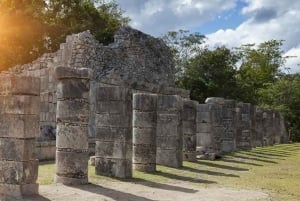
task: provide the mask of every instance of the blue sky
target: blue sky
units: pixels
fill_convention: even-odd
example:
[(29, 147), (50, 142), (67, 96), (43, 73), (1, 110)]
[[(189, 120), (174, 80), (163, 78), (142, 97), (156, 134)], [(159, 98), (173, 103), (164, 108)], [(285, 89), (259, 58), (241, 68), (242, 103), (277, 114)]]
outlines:
[(131, 26), (144, 32), (158, 37), (170, 31), (182, 29), (189, 30), (192, 32), (199, 32), (207, 36), (207, 44), (213, 47), (221, 45), (225, 45), (228, 47), (234, 47), (248, 43), (260, 43), (271, 39), (284, 40), (283, 50), (286, 56), (297, 56), (288, 60), (286, 65), (291, 68), (290, 72), (300, 72), (300, 67), (296, 65), (300, 63), (300, 0), (117, 0), (120, 6), (131, 19)]

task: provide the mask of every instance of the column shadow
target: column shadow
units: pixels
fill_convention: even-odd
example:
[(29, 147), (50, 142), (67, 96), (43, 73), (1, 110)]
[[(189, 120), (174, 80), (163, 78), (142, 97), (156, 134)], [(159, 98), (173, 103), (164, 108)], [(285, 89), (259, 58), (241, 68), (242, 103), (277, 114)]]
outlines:
[(181, 168), (180, 169), (196, 173), (205, 174), (214, 176), (218, 176), (233, 177), (240, 177), (240, 176), (232, 174), (225, 174), (227, 173), (218, 172), (207, 170), (202, 170), (189, 167), (185, 166), (184, 166)]
[(137, 184), (142, 185), (149, 187), (161, 189), (172, 191), (178, 191), (186, 193), (194, 193), (199, 192), (196, 190), (183, 187), (175, 186), (167, 184), (162, 183), (158, 183), (154, 182), (139, 178), (133, 178), (127, 181), (133, 182)]
[(71, 187), (75, 188), (92, 193), (108, 197), (115, 200), (130, 201), (154, 201), (154, 200), (143, 197), (129, 193), (123, 192), (108, 188), (99, 185), (93, 184), (87, 184), (89, 185), (85, 185), (71, 186)]
[(235, 155), (231, 157), (244, 159), (248, 160), (252, 160), (261, 162), (268, 163), (277, 164), (277, 162), (269, 160), (262, 159), (254, 157), (243, 156), (239, 155)]
[(259, 166), (263, 166), (263, 165), (255, 163), (248, 162), (242, 161), (240, 161), (232, 159), (222, 158), (224, 159), (219, 160), (221, 161), (231, 163), (235, 163), (245, 165)]
[(243, 152), (239, 154), (250, 156), (261, 158), (265, 159), (269, 160), (267, 159), (276, 160), (284, 160), (286, 159), (276, 157), (266, 156), (263, 154), (257, 154), (250, 152)]
[(237, 171), (249, 171), (249, 169), (236, 167), (232, 166), (223, 165), (219, 164), (216, 164), (205, 161), (198, 161), (200, 160), (193, 162), (194, 163), (201, 164), (199, 165), (204, 165), (210, 167), (218, 168), (223, 169)]
[(202, 179), (189, 177), (185, 176), (178, 175), (166, 172), (164, 172), (158, 171), (154, 173), (150, 173), (153, 174), (158, 175), (169, 179), (173, 179), (177, 180), (186, 181), (194, 183), (211, 184), (216, 184), (216, 182), (215, 181), (211, 181)]
[(51, 201), (51, 200), (47, 198), (40, 195), (34, 195), (30, 196), (24, 196), (22, 200), (23, 201)]

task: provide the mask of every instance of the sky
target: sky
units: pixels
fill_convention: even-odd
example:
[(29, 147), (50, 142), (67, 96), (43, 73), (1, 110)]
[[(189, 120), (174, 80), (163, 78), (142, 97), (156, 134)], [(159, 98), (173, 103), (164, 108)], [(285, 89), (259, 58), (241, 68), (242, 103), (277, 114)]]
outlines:
[(211, 47), (224, 45), (230, 48), (239, 46), (242, 44), (256, 43), (256, 44), (273, 39), (280, 40), (284, 40), (284, 44), (282, 48), (285, 56), (290, 56), (286, 63), (290, 73), (300, 72), (300, 34), (300, 0), (117, 0), (116, 2), (120, 5), (121, 9), (125, 11), (124, 15), (131, 18), (130, 26), (157, 37), (164, 35), (169, 31), (175, 31), (181, 29), (188, 30), (191, 32), (199, 32), (207, 37), (206, 43)]

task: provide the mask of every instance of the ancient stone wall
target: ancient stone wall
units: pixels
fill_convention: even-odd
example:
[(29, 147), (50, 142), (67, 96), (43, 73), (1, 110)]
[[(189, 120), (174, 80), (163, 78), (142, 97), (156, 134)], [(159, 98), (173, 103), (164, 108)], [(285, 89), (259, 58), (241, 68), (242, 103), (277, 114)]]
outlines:
[[(171, 94), (182, 94), (187, 98), (189, 95), (188, 91), (174, 88), (174, 66), (170, 50), (161, 40), (145, 34), (129, 27), (121, 27), (115, 34), (115, 39), (113, 43), (106, 46), (100, 43), (87, 31), (77, 34), (67, 36), (66, 42), (60, 45), (60, 49), (54, 53), (45, 54), (41, 57), (31, 63), (14, 67), (8, 70), (16, 74), (38, 77), (41, 79), (40, 97), (41, 101), (40, 107), (40, 133), (37, 145), (38, 149), (55, 150), (49, 146), (54, 143), (44, 143), (52, 140), (55, 141), (56, 135), (56, 89), (57, 81), (54, 76), (54, 71), (55, 67), (60, 66), (75, 68), (89, 68), (93, 70), (91, 85), (91, 94), (98, 85), (121, 86), (144, 91), (156, 93)], [(89, 126), (89, 136), (91, 139), (91, 145), (94, 144), (93, 139), (95, 135), (94, 114), (91, 113), (91, 122)], [(94, 108), (94, 97), (91, 95), (91, 112)], [(50, 156), (39, 154), (40, 159), (46, 159)]]
[(39, 95), (40, 87), (40, 80), (36, 78), (21, 76), (17, 76), (10, 74), (0, 74), (0, 200), (14, 200), (21, 199), (23, 195), (38, 194), (38, 188), (37, 180), (38, 172), (38, 160), (36, 160), (35, 151), (34, 152), (35, 143), (39, 130), (39, 125), (40, 99)]

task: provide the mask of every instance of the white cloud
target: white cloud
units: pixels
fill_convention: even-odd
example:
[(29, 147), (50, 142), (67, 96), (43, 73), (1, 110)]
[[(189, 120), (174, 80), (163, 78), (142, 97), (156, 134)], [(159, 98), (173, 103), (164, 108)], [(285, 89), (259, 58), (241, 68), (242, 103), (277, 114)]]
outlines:
[(285, 55), (293, 54), (293, 56), (298, 56), (298, 57), (287, 60), (286, 66), (291, 68), (290, 72), (300, 72), (299, 66), (295, 65), (300, 63), (300, 13), (300, 1), (283, 1), (261, 0), (245, 0), (249, 3), (248, 6), (244, 7), (242, 13), (250, 17), (247, 20), (234, 29), (220, 30), (207, 36), (210, 40), (206, 41), (211, 45), (225, 45), (231, 47), (238, 46), (242, 44), (253, 43), (260, 43), (271, 39), (284, 40), (283, 51), (286, 51)]
[(234, 29), (229, 29), (219, 30), (206, 36), (210, 39), (206, 42), (212, 46), (223, 45), (230, 47), (238, 46), (242, 44), (251, 43), (260, 43), (272, 39), (285, 40), (283, 48), (287, 55), (292, 54), (299, 57), (287, 60), (287, 66), (291, 68), (291, 72), (300, 72), (300, 68), (295, 66), (300, 62), (300, 1), (294, 0), (227, 0), (160, 0), (117, 0), (122, 9), (126, 10), (125, 15), (129, 16), (132, 20), (131, 25), (136, 28), (153, 35), (158, 36), (171, 30), (186, 29), (190, 30), (200, 26), (208, 22), (218, 18), (225, 11), (234, 11), (237, 7), (239, 1), (243, 1), (245, 5), (240, 11), (246, 20)]
[(168, 31), (172, 30), (185, 29), (190, 29), (198, 26), (214, 18), (220, 13), (225, 10), (228, 10), (234, 8), (236, 4), (236, 0), (212, 0), (208, 1), (198, 0), (125, 0), (119, 0), (117, 1), (122, 9), (126, 11), (125, 14), (129, 16), (132, 20), (131, 25), (135, 28), (139, 29), (147, 33), (157, 36), (164, 34)]

